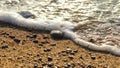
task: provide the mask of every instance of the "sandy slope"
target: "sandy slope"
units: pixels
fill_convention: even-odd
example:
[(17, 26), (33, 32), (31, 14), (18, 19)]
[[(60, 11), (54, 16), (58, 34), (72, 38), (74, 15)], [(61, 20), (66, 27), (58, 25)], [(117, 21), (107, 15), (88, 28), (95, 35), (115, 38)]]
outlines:
[[(52, 66), (54, 68), (64, 68), (68, 66), (76, 68), (82, 67), (81, 68), (87, 67), (90, 68), (92, 67), (93, 68), (116, 68), (120, 67), (120, 58), (107, 53), (95, 52), (89, 50), (81, 47), (75, 44), (71, 41), (66, 39), (58, 40), (54, 40), (49, 36), (48, 32), (28, 30), (16, 27), (6, 25), (2, 25), (0, 28), (0, 67), (5, 68), (31, 68), (35, 67), (42, 68), (47, 66), (48, 68)], [(17, 41), (15, 40), (18, 39)], [(21, 41), (18, 41), (19, 40)]]

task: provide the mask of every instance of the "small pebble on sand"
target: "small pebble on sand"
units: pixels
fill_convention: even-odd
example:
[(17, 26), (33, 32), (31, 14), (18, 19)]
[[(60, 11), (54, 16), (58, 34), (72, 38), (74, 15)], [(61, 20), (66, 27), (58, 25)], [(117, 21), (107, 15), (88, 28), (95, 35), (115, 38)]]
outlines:
[(0, 47), (3, 49), (4, 49), (8, 48), (8, 44), (4, 44)]
[(48, 56), (48, 61), (52, 61), (54, 59), (50, 56)]
[(33, 40), (34, 43), (38, 43), (39, 41), (36, 39)]
[(57, 30), (52, 30), (50, 33), (51, 37), (54, 39), (62, 39), (63, 37), (63, 33), (61, 31)]
[(16, 38), (12, 39), (17, 43), (20, 43), (20, 40)]

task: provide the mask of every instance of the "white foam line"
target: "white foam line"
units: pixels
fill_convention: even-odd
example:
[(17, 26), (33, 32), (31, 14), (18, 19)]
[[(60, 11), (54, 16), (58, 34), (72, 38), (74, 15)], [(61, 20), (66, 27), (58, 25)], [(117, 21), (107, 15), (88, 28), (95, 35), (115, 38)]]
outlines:
[(90, 42), (88, 42), (79, 38), (79, 35), (78, 35), (72, 31), (65, 29), (67, 30), (64, 30), (65, 37), (67, 37), (74, 41), (75, 43), (79, 44), (79, 45), (87, 48), (90, 49), (98, 51), (108, 52), (114, 55), (120, 56), (120, 49), (116, 46), (104, 45), (106, 44), (102, 45), (97, 45)]
[(17, 13), (13, 12), (0, 12), (0, 21), (6, 22), (11, 24), (16, 25), (23, 27), (34, 29), (47, 30), (51, 30), (49, 31), (54, 30), (56, 30), (54, 29), (58, 30), (62, 29), (71, 28), (75, 25), (74, 24), (70, 22), (55, 21), (50, 20), (46, 21), (47, 20), (41, 20), (27, 19), (23, 18), (22, 16)]
[(79, 37), (76, 33), (71, 30), (71, 29), (75, 28), (75, 26), (77, 27), (81, 25), (79, 23), (78, 26), (75, 25), (69, 22), (64, 22), (50, 21), (46, 21), (42, 20), (36, 21), (32, 19), (26, 19), (21, 16), (17, 13), (13, 12), (1, 12), (0, 15), (0, 21), (6, 22), (12, 24), (23, 27), (33, 29), (46, 30), (50, 31), (55, 30), (59, 30), (63, 32), (64, 33), (64, 37), (66, 37), (70, 39), (81, 46), (88, 47), (86, 48), (99, 51), (103, 51), (112, 53), (112, 54), (120, 56), (120, 50), (117, 46), (103, 45), (97, 45), (86, 41), (79, 38)]

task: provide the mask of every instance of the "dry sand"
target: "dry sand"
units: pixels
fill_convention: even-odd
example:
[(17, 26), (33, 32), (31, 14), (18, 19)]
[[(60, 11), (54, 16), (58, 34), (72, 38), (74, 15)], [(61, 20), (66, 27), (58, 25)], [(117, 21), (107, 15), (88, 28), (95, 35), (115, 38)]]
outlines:
[(97, 52), (86, 49), (81, 47), (77, 45), (71, 41), (67, 39), (57, 40), (52, 39), (48, 33), (50, 32), (36, 31), (30, 30), (16, 27), (9, 25), (1, 25), (0, 30), (0, 67), (3, 68), (41, 68), (45, 67), (50, 68), (71, 68), (69, 67), (76, 68), (119, 68), (120, 66), (120, 57), (114, 56), (110, 54), (106, 53)]

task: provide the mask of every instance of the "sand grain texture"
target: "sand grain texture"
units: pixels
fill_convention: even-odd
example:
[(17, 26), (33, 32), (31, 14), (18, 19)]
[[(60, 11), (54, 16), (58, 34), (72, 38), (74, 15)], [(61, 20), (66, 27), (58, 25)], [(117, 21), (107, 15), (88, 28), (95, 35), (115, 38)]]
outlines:
[[(120, 63), (120, 58), (116, 56), (114, 56), (110, 54), (98, 52), (95, 52), (82, 48), (71, 41), (67, 39), (60, 40), (56, 40), (52, 39), (48, 33), (49, 32), (37, 31), (33, 31), (16, 27), (8, 25), (2, 25), (0, 28), (0, 67), (5, 68), (19, 68), (17, 67), (23, 68), (21, 67), (28, 68), (32, 68), (37, 66), (39, 68), (45, 67), (45, 66), (49, 68), (50, 67), (52, 66), (53, 68), (58, 67), (62, 68), (69, 66), (76, 68), (83, 67), (88, 67), (105, 68), (118, 68)], [(19, 43), (14, 41), (14, 38), (19, 39), (20, 41)], [(38, 42), (33, 42), (36, 40), (38, 40)], [(8, 47), (3, 47), (6, 46)], [(49, 61), (48, 59), (49, 56)]]

